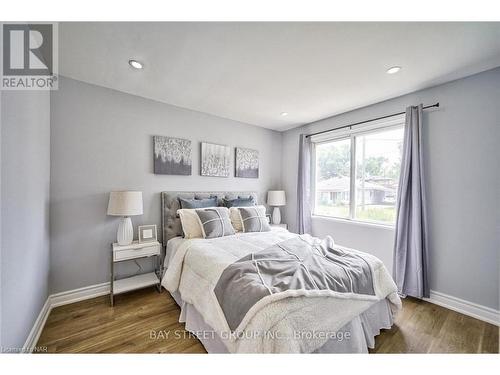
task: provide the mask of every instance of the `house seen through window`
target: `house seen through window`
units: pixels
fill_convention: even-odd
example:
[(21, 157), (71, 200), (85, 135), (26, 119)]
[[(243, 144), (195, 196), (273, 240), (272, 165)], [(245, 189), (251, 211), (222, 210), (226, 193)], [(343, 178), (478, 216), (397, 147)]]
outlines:
[(362, 132), (352, 133), (342, 138), (334, 138), (315, 144), (315, 191), (314, 214), (354, 220), (376, 222), (391, 225), (395, 223), (396, 215), (396, 202), (402, 155), (404, 129), (402, 125), (398, 125)]

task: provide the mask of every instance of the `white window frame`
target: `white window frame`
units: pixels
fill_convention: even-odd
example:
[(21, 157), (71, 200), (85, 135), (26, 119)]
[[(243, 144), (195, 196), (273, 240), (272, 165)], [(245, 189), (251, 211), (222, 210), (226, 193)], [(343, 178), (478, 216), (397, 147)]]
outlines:
[[(379, 120), (369, 122), (362, 126), (358, 126), (354, 129), (349, 128), (336, 130), (316, 136), (311, 137), (312, 148), (311, 169), (311, 186), (313, 193), (311, 197), (312, 216), (353, 223), (391, 228), (395, 228), (395, 223), (391, 223), (369, 220), (363, 220), (355, 218), (356, 200), (356, 137), (385, 130), (400, 128), (405, 126), (405, 115), (399, 115), (389, 119)], [(350, 139), (350, 196), (349, 213), (348, 218), (325, 215), (319, 215), (315, 213), (316, 209), (317, 194), (316, 187), (316, 146), (330, 142), (343, 140)]]

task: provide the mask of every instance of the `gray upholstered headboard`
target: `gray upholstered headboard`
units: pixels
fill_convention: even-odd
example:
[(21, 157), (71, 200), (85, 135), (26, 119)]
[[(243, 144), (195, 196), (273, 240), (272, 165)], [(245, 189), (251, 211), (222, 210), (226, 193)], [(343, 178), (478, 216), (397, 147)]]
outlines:
[(183, 235), (180, 220), (177, 216), (177, 210), (181, 207), (178, 198), (179, 197), (190, 199), (197, 198), (199, 199), (208, 198), (212, 196), (217, 196), (219, 205), (222, 205), (222, 198), (231, 199), (241, 197), (246, 197), (253, 196), (256, 203), (258, 203), (258, 196), (256, 192), (170, 192), (166, 192), (161, 192), (161, 214), (163, 246), (166, 246), (168, 240), (174, 237), (181, 236)]

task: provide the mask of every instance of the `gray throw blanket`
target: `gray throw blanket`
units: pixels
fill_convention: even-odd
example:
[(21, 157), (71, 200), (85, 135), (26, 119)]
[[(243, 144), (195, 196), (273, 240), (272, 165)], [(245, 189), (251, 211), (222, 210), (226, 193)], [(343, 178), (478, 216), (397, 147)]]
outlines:
[(317, 243), (310, 243), (298, 237), (287, 240), (255, 253), (250, 254), (231, 264), (224, 270), (217, 283), (214, 291), (220, 306), (232, 331), (236, 329), (252, 306), (264, 297), (292, 289), (299, 290), (329, 290), (341, 293), (349, 293), (369, 295), (375, 295), (373, 284), (373, 279), (370, 266), (360, 255), (337, 248), (333, 248)]

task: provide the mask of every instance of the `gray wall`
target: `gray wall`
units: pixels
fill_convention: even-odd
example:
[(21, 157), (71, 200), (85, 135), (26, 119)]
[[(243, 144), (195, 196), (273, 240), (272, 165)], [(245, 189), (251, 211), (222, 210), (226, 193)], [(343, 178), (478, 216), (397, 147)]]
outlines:
[[(2, 281), (3, 277), (2, 268), (2, 255), (3, 251), (2, 238), (2, 182), (2, 175), (1, 171), (2, 167), (2, 148), (1, 144), (2, 136), (2, 122), (3, 124), (2, 117), (2, 90), (0, 90), (0, 348), (3, 344), (3, 333), (2, 326), (3, 322), (2, 318), (3, 306), (2, 299), (3, 301), (2, 292)], [(3, 37), (1, 33), (0, 37)]]
[[(284, 217), (292, 229), (296, 229), (296, 198), (298, 134), (327, 129), (383, 115), (402, 111), (408, 105), (441, 103), (441, 109), (425, 112), (423, 140), (424, 146), (430, 233), (430, 285), (433, 290), (499, 310), (500, 180), (499, 176), (500, 152), (500, 67), (480, 74), (400, 97), (310, 124), (284, 133), (282, 163), (294, 167), (282, 169), (282, 180), (289, 197)], [(373, 253), (382, 259), (388, 267), (392, 269), (392, 252), (394, 233), (391, 229), (348, 223), (317, 217), (313, 219), (313, 234), (320, 236), (331, 234), (339, 243)]]
[(48, 92), (24, 92), (4, 91), (1, 96), (1, 213), (1, 318), (1, 345), (4, 350), (11, 348), (22, 348), (29, 333), (48, 296), (49, 262), (49, 213), (50, 155), (50, 96)]
[[(51, 293), (63, 291), (109, 281), (110, 243), (116, 240), (118, 219), (106, 216), (106, 211), (109, 191), (119, 189), (135, 189), (143, 191), (144, 215), (132, 218), (136, 237), (138, 224), (157, 224), (160, 230), (160, 191), (171, 190), (255, 190), (264, 198), (266, 190), (280, 187), (281, 159), (281, 134), (273, 131), (176, 107), (66, 78), (62, 78), (59, 83), (59, 90), (52, 93), (51, 106)], [(260, 179), (200, 177), (199, 172), (199, 141), (206, 141), (230, 145), (234, 156), (234, 145), (258, 149), (260, 153)], [(153, 175), (152, 135), (163, 135), (191, 139), (193, 143), (193, 176)]]

